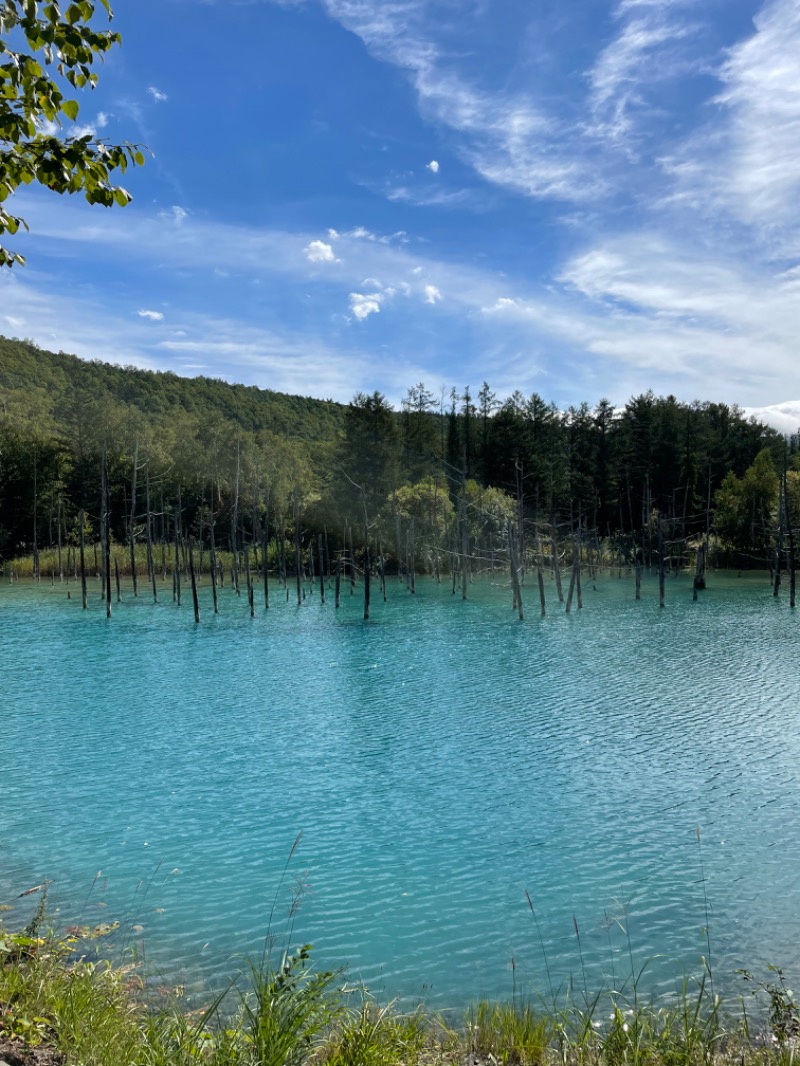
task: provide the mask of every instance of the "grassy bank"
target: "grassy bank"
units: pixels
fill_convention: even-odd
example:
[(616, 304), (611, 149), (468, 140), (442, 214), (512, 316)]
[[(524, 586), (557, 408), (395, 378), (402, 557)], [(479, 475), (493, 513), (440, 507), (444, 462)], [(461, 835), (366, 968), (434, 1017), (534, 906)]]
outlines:
[(776, 969), (763, 984), (743, 973), (743, 995), (732, 1010), (718, 1000), (708, 973), (684, 985), (682, 992), (668, 1002), (643, 998), (634, 986), (588, 996), (565, 991), (555, 1004), (538, 1006), (518, 997), (507, 1003), (478, 1003), (463, 1017), (445, 1019), (421, 1008), (411, 1013), (375, 1002), (363, 988), (348, 988), (343, 974), (315, 970), (308, 947), (275, 955), (268, 953), (201, 1011), (181, 1007), (181, 990), (150, 987), (133, 964), (116, 966), (98, 960), (96, 939), (106, 930), (76, 931), (62, 938), (40, 934), (41, 912), (22, 933), (0, 932), (0, 1061), (12, 1066), (175, 1066), (204, 1063), (218, 1066), (431, 1066), (435, 1063), (480, 1066), (778, 1066), (791, 1066), (795, 1057), (800, 1017), (794, 998)]

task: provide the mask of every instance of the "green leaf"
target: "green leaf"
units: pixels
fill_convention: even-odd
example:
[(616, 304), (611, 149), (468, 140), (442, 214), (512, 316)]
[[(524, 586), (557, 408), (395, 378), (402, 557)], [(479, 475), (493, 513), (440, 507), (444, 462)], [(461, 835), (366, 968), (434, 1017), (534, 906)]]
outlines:
[(73, 100), (66, 100), (61, 105), (61, 110), (67, 117), (73, 121), (77, 119), (79, 111), (79, 105), (77, 101)]

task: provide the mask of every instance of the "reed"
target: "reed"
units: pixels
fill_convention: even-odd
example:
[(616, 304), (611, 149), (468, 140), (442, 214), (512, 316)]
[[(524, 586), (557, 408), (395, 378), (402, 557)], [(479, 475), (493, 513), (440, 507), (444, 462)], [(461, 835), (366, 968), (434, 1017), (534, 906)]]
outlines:
[[(124, 962), (113, 965), (98, 954), (98, 943), (117, 923), (57, 935), (46, 931), (46, 883), (22, 895), (38, 893), (36, 909), (21, 932), (10, 932), (0, 919), (0, 1061), (16, 1066), (317, 1066), (741, 1066), (793, 1066), (800, 1035), (800, 1008), (780, 969), (773, 967), (765, 981), (739, 971), (761, 1007), (749, 1014), (743, 997), (727, 1012), (712, 987), (708, 958), (699, 976), (685, 979), (676, 996), (648, 997), (640, 990), (647, 963), (636, 971), (627, 920), (612, 915), (629, 940), (631, 972), (624, 984), (591, 993), (585, 988), (576, 995), (571, 984), (537, 1006), (514, 987), (510, 1002), (479, 1002), (455, 1025), (422, 1006), (409, 1013), (393, 1002), (381, 1005), (363, 988), (348, 991), (342, 973), (315, 969), (310, 946), (276, 951), (274, 935), (268, 930), (263, 953), (199, 1011), (182, 1004), (183, 989), (155, 988), (128, 948)], [(294, 933), (295, 895), (285, 931), (287, 945)]]

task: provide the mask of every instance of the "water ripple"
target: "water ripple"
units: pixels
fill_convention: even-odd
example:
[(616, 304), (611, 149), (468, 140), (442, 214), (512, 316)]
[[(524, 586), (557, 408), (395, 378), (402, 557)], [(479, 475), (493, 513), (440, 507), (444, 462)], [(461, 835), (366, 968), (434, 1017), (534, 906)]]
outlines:
[[(533, 992), (547, 988), (540, 933), (554, 983), (624, 979), (630, 970), (627, 930), (638, 966), (658, 954), (647, 970), (652, 987), (666, 987), (707, 953), (706, 905), (718, 970), (786, 962), (785, 947), (800, 936), (800, 728), (800, 663), (789, 609), (770, 595), (765, 580), (715, 577), (697, 604), (683, 578), (667, 583), (667, 610), (659, 611), (654, 581), (636, 604), (631, 579), (601, 578), (586, 586), (584, 610), (565, 615), (550, 598), (547, 617), (516, 621), (505, 590), (476, 584), (467, 603), (421, 579), (416, 598), (390, 583), (388, 604), (375, 603), (373, 623), (363, 624), (359, 597), (344, 596), (340, 612), (310, 596), (301, 609), (274, 596), (270, 611), (251, 620), (244, 602), (224, 589), (216, 619), (204, 589), (202, 626), (194, 627), (190, 608), (125, 599), (109, 623), (94, 589), (87, 613), (57, 588), (0, 587), (4, 655), (0, 671), (0, 894), (5, 898), (47, 876), (55, 879), (53, 898), (64, 921), (122, 919), (138, 927), (152, 965), (199, 988), (235, 970), (246, 952), (260, 952), (271, 919), (276, 940), (311, 941), (323, 965), (342, 964), (388, 993), (450, 1006), (511, 991), (512, 972)], [(300, 829), (305, 834), (284, 880), (286, 857)]]

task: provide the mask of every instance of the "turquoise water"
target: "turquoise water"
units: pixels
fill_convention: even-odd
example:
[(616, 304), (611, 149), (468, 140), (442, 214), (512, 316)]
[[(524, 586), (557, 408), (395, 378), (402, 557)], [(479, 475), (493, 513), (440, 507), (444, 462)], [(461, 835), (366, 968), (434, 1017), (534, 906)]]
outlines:
[[(310, 595), (301, 608), (273, 593), (273, 607), (251, 620), (244, 600), (224, 589), (217, 619), (204, 589), (202, 624), (195, 627), (190, 606), (125, 597), (108, 622), (95, 584), (87, 612), (60, 587), (0, 586), (0, 902), (49, 877), (51, 905), (62, 923), (122, 920), (117, 947), (136, 945), (153, 969), (198, 991), (235, 971), (245, 954), (259, 951), (269, 925), (280, 941), (311, 942), (320, 965), (341, 964), (381, 994), (458, 1007), (482, 995), (548, 991), (545, 955), (552, 984), (622, 982), (630, 972), (628, 933), (637, 969), (647, 961), (646, 984), (670, 988), (707, 953), (706, 917), (716, 982), (736, 987), (736, 966), (795, 965), (800, 937), (800, 675), (796, 615), (757, 577), (714, 576), (696, 604), (687, 578), (668, 579), (666, 609), (659, 611), (654, 580), (635, 603), (632, 577), (612, 575), (586, 582), (584, 610), (565, 615), (554, 602), (543, 620), (528, 588), (526, 622), (517, 622), (507, 589), (475, 584), (466, 603), (424, 578), (415, 597), (390, 581), (388, 603), (373, 602), (373, 620), (363, 624), (361, 598), (344, 596), (340, 611)], [(7, 918), (29, 914), (33, 900), (26, 897)], [(293, 918), (288, 917), (296, 887), (304, 890)], [(282, 881), (292, 843), (303, 833)]]

